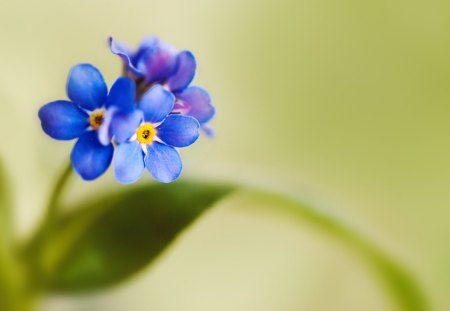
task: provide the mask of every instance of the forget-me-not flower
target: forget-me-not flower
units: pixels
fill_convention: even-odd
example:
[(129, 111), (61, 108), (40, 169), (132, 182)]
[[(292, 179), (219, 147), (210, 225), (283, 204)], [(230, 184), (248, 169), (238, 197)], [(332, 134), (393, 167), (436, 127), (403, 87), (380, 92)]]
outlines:
[(175, 102), (175, 98), (173, 94), (158, 84), (143, 93), (136, 106), (136, 87), (134, 81), (126, 77), (121, 77), (111, 89), (108, 99), (108, 110), (113, 112), (105, 118), (105, 123), (100, 133), (102, 140), (113, 138), (118, 144), (114, 157), (114, 170), (116, 178), (119, 182), (125, 184), (134, 182), (140, 178), (146, 168), (156, 180), (165, 183), (171, 182), (179, 177), (182, 169), (182, 163), (178, 152), (174, 147), (186, 147), (195, 142), (199, 136), (199, 123), (195, 118), (172, 113)]
[(71, 155), (71, 161), (74, 169), (84, 180), (92, 180), (103, 174), (109, 166), (112, 160), (114, 149), (113, 145), (110, 141), (105, 144), (101, 144), (98, 139), (98, 131), (103, 122), (105, 109), (105, 102), (107, 98), (107, 86), (99, 70), (90, 64), (80, 64), (73, 67), (69, 74), (67, 82), (67, 94), (70, 100), (59, 100), (51, 102), (43, 106), (38, 113), (43, 130), (51, 137), (58, 140), (70, 140), (78, 138), (73, 148)]

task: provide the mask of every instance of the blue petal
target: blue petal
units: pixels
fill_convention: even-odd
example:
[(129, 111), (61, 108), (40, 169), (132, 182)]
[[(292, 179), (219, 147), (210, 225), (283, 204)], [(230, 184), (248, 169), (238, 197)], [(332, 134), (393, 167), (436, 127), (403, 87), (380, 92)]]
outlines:
[(114, 157), (114, 168), (115, 176), (118, 181), (123, 184), (127, 184), (132, 183), (136, 181), (141, 177), (144, 170), (144, 155), (140, 144), (135, 141), (131, 142), (120, 144), (116, 149)]
[(112, 107), (106, 111), (104, 119), (102, 124), (98, 131), (99, 140), (104, 146), (110, 143), (114, 136), (116, 142), (120, 143), (124, 142), (130, 138), (135, 134), (138, 127), (143, 121), (143, 113), (140, 109), (136, 109), (129, 113), (123, 113)]
[(134, 66), (132, 60), (134, 56), (132, 51), (125, 45), (119, 42), (111, 37), (109, 37), (109, 44), (111, 52), (121, 57), (127, 70), (127, 71), (131, 71), (134, 75), (140, 76), (144, 76), (145, 71), (140, 70)]
[(204, 89), (200, 87), (196, 86), (192, 86), (179, 93), (176, 94), (178, 100), (183, 102), (187, 108), (187, 115), (191, 116), (197, 119), (201, 125), (207, 122), (214, 116), (215, 112), (215, 107), (213, 106), (211, 98), (208, 92)]
[(118, 112), (115, 113), (112, 119), (110, 127), (111, 134), (119, 144), (131, 138), (135, 134), (138, 127), (143, 121), (143, 114), (141, 110), (137, 109), (132, 112), (128, 113)]
[(54, 139), (63, 140), (70, 140), (79, 137), (84, 132), (85, 132), (89, 125), (89, 118), (88, 114), (71, 102), (61, 100), (49, 103), (43, 106), (39, 111), (38, 115), (41, 121), (41, 125), (45, 133)]
[(157, 134), (160, 139), (167, 144), (176, 147), (185, 147), (190, 145), (198, 139), (199, 135), (199, 128), (200, 126), (198, 122), (195, 118), (189, 116), (175, 115), (169, 115), (164, 121), (157, 129)]
[(196, 61), (194, 55), (189, 51), (183, 51), (178, 54), (177, 58), (177, 62), (176, 69), (173, 75), (166, 82), (169, 87), (171, 91), (175, 92), (180, 91), (186, 88), (190, 84), (193, 79), (195, 75), (196, 69)]
[(107, 98), (106, 105), (107, 108), (111, 107), (115, 107), (122, 112), (132, 112), (135, 108), (135, 99), (136, 89), (135, 82), (129, 78), (125, 77), (119, 77), (112, 86)]
[(105, 146), (99, 143), (96, 131), (89, 131), (82, 135), (77, 142), (72, 150), (71, 157), (72, 165), (76, 172), (85, 180), (91, 180), (95, 179), (104, 173), (110, 165), (112, 158), (114, 149), (112, 144)]
[(89, 64), (80, 64), (73, 67), (70, 72), (67, 83), (67, 90), (68, 96), (71, 100), (85, 109), (90, 110), (94, 110), (99, 107), (103, 106), (107, 93), (107, 87), (101, 74), (97, 68)]
[(178, 178), (181, 173), (182, 169), (182, 164), (181, 159), (176, 149), (170, 146), (156, 142), (154, 142), (147, 147), (147, 154), (145, 158), (145, 164), (147, 169), (155, 179), (159, 181), (164, 183), (168, 183), (173, 181)]
[(144, 113), (144, 118), (146, 122), (150, 122), (155, 123), (162, 121), (172, 110), (175, 102), (175, 98), (173, 94), (169, 91), (163, 88), (161, 85), (157, 84), (151, 88), (151, 89), (144, 93), (140, 101), (139, 106)]

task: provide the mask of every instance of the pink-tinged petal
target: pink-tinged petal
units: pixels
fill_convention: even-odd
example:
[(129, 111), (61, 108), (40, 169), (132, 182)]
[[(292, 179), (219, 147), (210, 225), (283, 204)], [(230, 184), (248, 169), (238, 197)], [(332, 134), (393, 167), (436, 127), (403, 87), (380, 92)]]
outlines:
[(191, 86), (186, 89), (182, 92), (176, 93), (177, 100), (182, 102), (178, 104), (180, 108), (183, 107), (184, 111), (180, 111), (185, 114), (193, 117), (197, 119), (201, 125), (206, 123), (214, 116), (215, 112), (215, 107), (214, 107), (210, 96), (208, 92), (204, 89), (200, 87), (196, 86)]

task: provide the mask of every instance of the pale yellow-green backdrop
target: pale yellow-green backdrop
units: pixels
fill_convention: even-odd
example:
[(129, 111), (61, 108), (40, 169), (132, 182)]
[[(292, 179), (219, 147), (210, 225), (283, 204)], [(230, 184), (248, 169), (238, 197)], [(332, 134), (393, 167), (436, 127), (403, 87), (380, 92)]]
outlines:
[[(49, 1), (0, 0), (0, 154), (14, 183), (18, 231), (25, 238), (39, 217), (52, 179), (68, 158), (72, 144), (53, 141), (40, 130), (37, 109), (48, 101), (65, 98), (65, 82), (69, 68), (79, 62), (90, 62), (102, 71), (110, 86), (120, 71), (120, 61), (107, 49), (106, 38), (111, 35), (136, 46), (143, 36), (155, 34), (179, 48), (191, 49), (198, 58), (198, 73), (195, 82), (209, 89), (217, 107), (217, 115), (211, 125), (217, 131), (214, 141), (203, 137), (198, 143), (182, 152), (185, 165), (184, 176), (209, 178), (213, 180), (235, 180), (282, 191), (314, 203), (361, 231), (414, 273), (428, 296), (433, 310), (450, 310), (450, 74), (450, 2), (442, 0), (383, 0), (379, 1), (335, 0), (264, 0), (120, 1), (114, 0)], [(190, 230), (151, 268), (111, 291), (82, 298), (52, 298), (46, 303), (45, 310), (382, 310), (389, 308), (390, 300), (372, 272), (349, 250), (306, 224), (301, 228), (261, 207), (266, 203), (236, 196), (223, 202)], [(93, 183), (74, 182), (72, 197), (117, 186), (109, 173)], [(147, 175), (141, 183), (151, 182)]]

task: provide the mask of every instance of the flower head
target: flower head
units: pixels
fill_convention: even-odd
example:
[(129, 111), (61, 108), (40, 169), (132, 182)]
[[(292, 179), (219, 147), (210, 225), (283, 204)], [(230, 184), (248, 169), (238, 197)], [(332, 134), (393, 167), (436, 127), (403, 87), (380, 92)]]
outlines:
[(202, 126), (212, 119), (215, 113), (215, 109), (209, 94), (205, 89), (197, 86), (190, 86), (196, 72), (196, 61), (192, 52), (185, 50), (179, 52), (172, 46), (162, 41), (156, 37), (151, 37), (142, 41), (138, 49), (134, 51), (125, 45), (112, 38), (108, 39), (111, 51), (122, 58), (126, 75), (136, 81), (137, 86), (138, 97), (157, 83), (173, 93), (175, 97), (175, 103), (173, 108), (173, 112), (191, 116), (197, 119)]
[[(182, 169), (182, 163), (179, 155), (175, 147), (186, 147), (195, 142), (199, 136), (199, 123), (195, 118), (171, 113), (175, 103), (175, 98), (171, 92), (157, 84), (143, 94), (136, 106), (134, 83), (130, 78), (122, 77), (112, 86), (110, 94), (110, 108), (111, 114), (105, 124), (104, 130), (108, 125), (108, 136), (113, 137), (118, 143), (114, 158), (114, 168), (116, 179), (122, 183), (132, 183), (139, 179), (146, 168), (155, 179), (161, 182), (168, 183), (178, 178)], [(124, 122), (123, 119), (132, 120), (132, 122)], [(121, 98), (117, 100), (116, 96)]]
[(74, 169), (84, 180), (92, 180), (103, 174), (114, 160), (115, 178), (122, 183), (132, 183), (141, 177), (145, 167), (156, 180), (166, 183), (173, 181), (179, 177), (182, 169), (182, 163), (176, 148), (187, 147), (196, 141), (199, 136), (199, 127), (205, 128), (205, 124), (213, 117), (215, 110), (208, 92), (200, 87), (190, 85), (195, 75), (196, 63), (194, 56), (190, 51), (178, 51), (172, 46), (155, 37), (144, 40), (138, 49), (134, 52), (122, 44), (110, 38), (110, 47), (112, 52), (120, 56), (124, 60), (125, 76), (116, 79), (109, 92), (100, 71), (90, 64), (80, 64), (73, 67), (69, 74), (67, 85), (67, 94), (70, 100), (60, 100), (48, 103), (39, 110), (39, 116), (43, 130), (54, 139), (63, 140), (78, 139), (71, 153), (71, 161)]
[(104, 112), (105, 102), (107, 98), (107, 87), (101, 74), (98, 69), (89, 64), (80, 64), (73, 67), (69, 74), (67, 82), (67, 93), (70, 100), (59, 100), (51, 102), (43, 106), (38, 113), (43, 130), (51, 137), (58, 140), (70, 140), (78, 138), (71, 153), (71, 161), (74, 169), (84, 180), (92, 180), (98, 177), (104, 173), (110, 165), (113, 155), (114, 148), (110, 140), (107, 144), (100, 144), (98, 137), (98, 130), (102, 125), (104, 118)]

